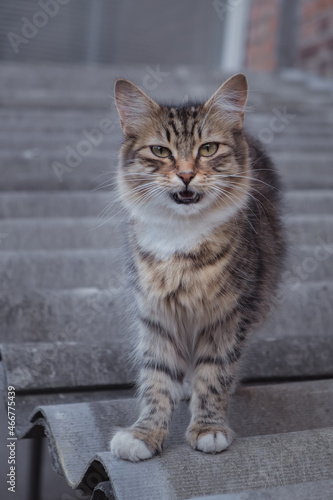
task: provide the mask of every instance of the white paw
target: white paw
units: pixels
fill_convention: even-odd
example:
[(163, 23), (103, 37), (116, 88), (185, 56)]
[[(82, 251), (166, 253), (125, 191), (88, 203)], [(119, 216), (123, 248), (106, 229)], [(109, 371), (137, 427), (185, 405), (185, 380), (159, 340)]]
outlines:
[(228, 447), (230, 443), (228, 443), (226, 436), (221, 432), (217, 432), (215, 433), (207, 434), (197, 440), (197, 449), (206, 453), (211, 453), (220, 452), (224, 450)]
[(134, 438), (130, 432), (126, 431), (120, 431), (112, 438), (110, 445), (111, 452), (120, 458), (134, 462), (151, 458), (153, 454), (147, 447), (145, 443), (141, 440)]

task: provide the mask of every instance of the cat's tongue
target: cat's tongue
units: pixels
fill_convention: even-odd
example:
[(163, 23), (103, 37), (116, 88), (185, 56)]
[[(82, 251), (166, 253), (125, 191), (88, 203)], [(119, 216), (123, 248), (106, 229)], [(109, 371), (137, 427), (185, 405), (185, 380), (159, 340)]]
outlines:
[(186, 204), (197, 203), (200, 199), (200, 195), (188, 190), (186, 190), (173, 194), (173, 198), (179, 205), (179, 203)]
[(185, 190), (179, 193), (180, 197), (186, 199), (190, 199), (194, 196), (194, 192)]

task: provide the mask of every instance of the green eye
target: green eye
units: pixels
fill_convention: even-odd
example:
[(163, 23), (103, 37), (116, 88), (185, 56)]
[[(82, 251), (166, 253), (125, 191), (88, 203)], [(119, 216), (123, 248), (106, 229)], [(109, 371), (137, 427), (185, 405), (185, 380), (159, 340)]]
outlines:
[(199, 148), (199, 152), (200, 156), (207, 157), (214, 155), (217, 151), (219, 146), (218, 145), (218, 144), (214, 142), (212, 143), (207, 143), (203, 145)]
[(151, 149), (152, 153), (156, 156), (162, 158), (166, 158), (170, 156), (171, 155), (171, 151), (168, 148), (160, 146), (152, 146)]

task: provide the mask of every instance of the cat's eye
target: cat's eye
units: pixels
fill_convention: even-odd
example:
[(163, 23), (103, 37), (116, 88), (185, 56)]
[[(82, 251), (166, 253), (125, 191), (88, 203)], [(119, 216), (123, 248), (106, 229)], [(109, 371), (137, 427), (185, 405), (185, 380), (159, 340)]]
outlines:
[(208, 157), (213, 155), (217, 152), (219, 145), (218, 147), (218, 143), (213, 142), (211, 143), (207, 143), (202, 145), (199, 149), (199, 155), (204, 157)]
[(152, 146), (151, 149), (152, 153), (156, 156), (162, 158), (166, 158), (170, 156), (171, 156), (171, 152), (168, 148), (161, 146)]

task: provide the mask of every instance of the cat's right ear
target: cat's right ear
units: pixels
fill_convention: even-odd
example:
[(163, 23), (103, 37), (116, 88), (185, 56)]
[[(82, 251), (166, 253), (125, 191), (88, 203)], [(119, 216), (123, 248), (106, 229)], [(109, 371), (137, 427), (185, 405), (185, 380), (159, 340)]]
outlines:
[(114, 94), (115, 92), (115, 100), (120, 119), (121, 127), (125, 136), (135, 135), (141, 130), (143, 125), (151, 115), (155, 113), (159, 108), (158, 104), (148, 97), (141, 89), (131, 82), (125, 79), (118, 79), (115, 83)]

